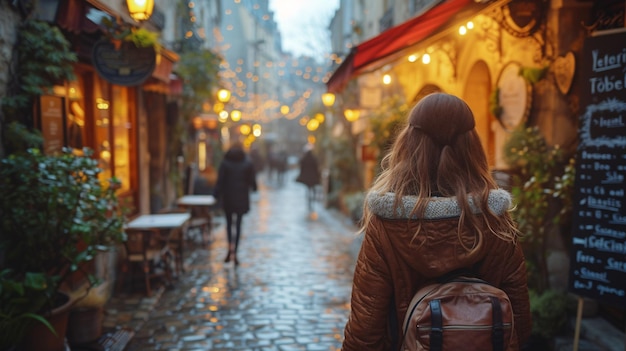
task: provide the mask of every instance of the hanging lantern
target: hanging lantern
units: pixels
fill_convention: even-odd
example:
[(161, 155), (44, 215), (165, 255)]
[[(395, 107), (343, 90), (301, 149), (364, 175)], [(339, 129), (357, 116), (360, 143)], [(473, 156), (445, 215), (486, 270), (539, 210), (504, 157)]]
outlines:
[(135, 20), (139, 22), (140, 21), (145, 21), (149, 19), (153, 11), (154, 7), (154, 0), (127, 0), (126, 2), (130, 16)]

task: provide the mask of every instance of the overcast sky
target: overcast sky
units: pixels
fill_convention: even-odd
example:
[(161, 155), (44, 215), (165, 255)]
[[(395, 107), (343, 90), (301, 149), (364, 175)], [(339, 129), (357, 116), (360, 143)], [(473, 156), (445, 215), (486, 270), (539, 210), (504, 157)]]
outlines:
[(290, 52), (297, 56), (301, 55), (318, 56), (326, 52), (330, 51), (330, 39), (328, 36), (328, 27), (333, 16), (339, 5), (339, 0), (270, 0), (269, 3), (270, 10), (274, 12), (276, 21), (282, 36), (282, 42), (283, 50)]

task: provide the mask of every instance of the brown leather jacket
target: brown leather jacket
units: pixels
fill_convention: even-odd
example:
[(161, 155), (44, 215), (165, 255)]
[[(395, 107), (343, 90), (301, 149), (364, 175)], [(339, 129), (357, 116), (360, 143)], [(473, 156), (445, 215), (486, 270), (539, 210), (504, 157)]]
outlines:
[[(402, 341), (402, 326), (404, 315), (415, 292), (430, 279), (458, 269), (476, 267), (480, 277), (505, 291), (512, 302), (515, 317), (514, 324), (518, 343), (512, 347), (514, 351), (528, 339), (531, 329), (531, 322), (524, 255), (520, 246), (503, 240), (487, 233), (480, 248), (471, 253), (466, 252), (460, 244), (457, 234), (457, 228), (460, 212), (454, 198), (432, 198), (426, 211), (419, 236), (412, 240), (418, 224), (417, 220), (408, 220), (407, 215), (415, 204), (415, 197), (409, 196), (404, 198), (398, 212), (394, 214), (393, 207), (394, 193), (381, 196), (370, 194), (367, 198), (367, 206), (376, 215), (366, 230), (356, 264), (353, 283), (350, 317), (346, 326), (342, 351), (392, 350), (392, 337), (397, 341), (398, 349)], [(511, 204), (510, 194), (503, 190), (495, 190), (490, 193), (489, 206), (497, 215), (505, 215)], [(473, 235), (464, 230), (463, 235), (470, 247), (473, 241)], [(395, 312), (395, 327), (390, 323)]]

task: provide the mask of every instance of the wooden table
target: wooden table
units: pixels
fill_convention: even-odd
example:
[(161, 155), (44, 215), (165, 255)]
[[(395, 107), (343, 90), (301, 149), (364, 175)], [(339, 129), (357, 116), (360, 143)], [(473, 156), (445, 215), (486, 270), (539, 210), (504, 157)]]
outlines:
[[(127, 255), (128, 265), (135, 263), (143, 265), (143, 269), (145, 273), (145, 282), (148, 296), (151, 296), (150, 278), (157, 276), (165, 275), (167, 285), (171, 283), (171, 276), (169, 267), (170, 257), (174, 258), (177, 271), (184, 272), (183, 249), (183, 234), (191, 217), (191, 213), (181, 213), (153, 214), (140, 215), (126, 224), (124, 228), (128, 236), (127, 249)], [(162, 274), (151, 270), (151, 262), (155, 259), (159, 259), (165, 262), (165, 272)], [(131, 238), (134, 239), (131, 245)]]
[(186, 195), (181, 197), (177, 201), (177, 205), (186, 207), (190, 207), (199, 206), (199, 207), (206, 206), (211, 206), (216, 204), (216, 200), (214, 196), (210, 195)]
[[(216, 204), (217, 202), (214, 196), (210, 195), (186, 195), (181, 197), (177, 201), (177, 206), (190, 209), (192, 216), (189, 226), (188, 235), (193, 238), (193, 235), (199, 232), (200, 239), (207, 248), (211, 239), (212, 217), (210, 207)], [(205, 230), (208, 237), (205, 236)]]

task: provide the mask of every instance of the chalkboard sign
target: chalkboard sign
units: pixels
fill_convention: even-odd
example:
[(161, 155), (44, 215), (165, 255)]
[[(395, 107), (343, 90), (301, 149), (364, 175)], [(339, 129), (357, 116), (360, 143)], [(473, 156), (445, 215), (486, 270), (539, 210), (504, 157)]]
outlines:
[(625, 191), (626, 163), (626, 32), (587, 38), (584, 45), (581, 72), (581, 110), (575, 186), (573, 221), (573, 233), (569, 285), (570, 291), (582, 296), (600, 300), (604, 303), (622, 308), (626, 307), (626, 202)]
[(49, 154), (53, 154), (61, 151), (65, 143), (64, 99), (60, 97), (43, 95), (45, 96), (40, 96), (39, 103), (39, 126), (44, 140), (43, 147), (44, 153)]

